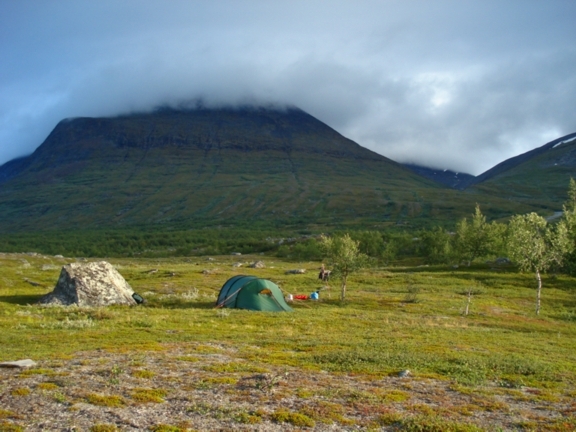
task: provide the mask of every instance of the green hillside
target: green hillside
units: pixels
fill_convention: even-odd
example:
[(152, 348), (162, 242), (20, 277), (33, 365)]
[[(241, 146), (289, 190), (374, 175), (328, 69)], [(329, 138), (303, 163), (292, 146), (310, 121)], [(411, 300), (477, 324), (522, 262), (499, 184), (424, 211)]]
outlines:
[(120, 228), (124, 227), (191, 228), (206, 226), (249, 224), (312, 226), (385, 226), (397, 224), (419, 226), (450, 222), (470, 213), (476, 203), (482, 204), (485, 214), (495, 217), (507, 216), (518, 210), (518, 204), (494, 195), (488, 197), (477, 191), (461, 192), (446, 188), (420, 176), (389, 159), (363, 148), (301, 110), (242, 109), (194, 110), (180, 111), (167, 109), (148, 114), (136, 114), (113, 118), (80, 118), (61, 121), (41, 146), (31, 156), (0, 167), (0, 228), (5, 232), (74, 229)]
[(572, 134), (549, 143), (525, 156), (516, 163), (505, 169), (495, 170), (492, 176), (474, 186), (472, 190), (482, 193), (503, 197), (510, 197), (519, 202), (538, 208), (550, 210), (560, 210), (567, 197), (567, 186), (571, 177), (576, 179), (576, 134)]

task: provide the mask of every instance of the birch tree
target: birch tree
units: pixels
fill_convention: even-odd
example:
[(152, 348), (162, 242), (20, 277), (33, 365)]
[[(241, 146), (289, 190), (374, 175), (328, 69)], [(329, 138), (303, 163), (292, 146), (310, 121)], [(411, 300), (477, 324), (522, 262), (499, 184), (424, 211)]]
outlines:
[(473, 260), (480, 257), (488, 255), (494, 248), (496, 239), (500, 236), (503, 231), (503, 226), (494, 222), (488, 223), (485, 216), (480, 212), (480, 207), (476, 204), (475, 212), (469, 224), (466, 218), (462, 219), (457, 225), (455, 239), (455, 248), (457, 255), (463, 259), (469, 267)]
[(510, 256), (518, 265), (521, 271), (527, 271), (534, 272), (537, 282), (536, 314), (539, 314), (541, 306), (542, 274), (548, 270), (554, 265), (561, 265), (565, 257), (570, 252), (571, 248), (566, 222), (562, 221), (555, 225), (549, 225), (545, 219), (535, 213), (524, 215), (517, 215), (512, 218), (509, 225), (510, 233), (508, 241), (508, 248)]
[(568, 198), (563, 207), (563, 220), (567, 226), (569, 239), (572, 249), (568, 254), (565, 261), (563, 269), (568, 273), (572, 275), (576, 275), (576, 183), (572, 177), (570, 180), (568, 192)]
[(346, 296), (347, 281), (350, 274), (366, 266), (368, 261), (368, 257), (360, 252), (359, 242), (355, 241), (347, 234), (341, 237), (330, 237), (322, 236), (320, 241), (324, 252), (324, 255), (327, 259), (332, 271), (331, 275), (338, 277), (341, 281), (341, 301), (344, 301)]

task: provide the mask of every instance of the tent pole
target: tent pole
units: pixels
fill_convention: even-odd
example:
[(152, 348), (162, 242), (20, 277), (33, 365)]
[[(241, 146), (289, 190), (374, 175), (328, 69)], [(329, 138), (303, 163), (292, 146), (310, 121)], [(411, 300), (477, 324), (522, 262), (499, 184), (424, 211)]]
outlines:
[(233, 296), (235, 294), (241, 290), (244, 286), (244, 285), (237, 290), (233, 293), (228, 296), (219, 304), (215, 306), (216, 310), (218, 308), (224, 307), (223, 306), (227, 300)]

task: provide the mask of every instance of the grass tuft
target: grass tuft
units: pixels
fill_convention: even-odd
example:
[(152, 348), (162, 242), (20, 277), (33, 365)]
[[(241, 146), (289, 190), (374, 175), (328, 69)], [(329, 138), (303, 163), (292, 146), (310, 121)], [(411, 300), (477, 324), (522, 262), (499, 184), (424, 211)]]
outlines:
[(13, 396), (28, 396), (31, 392), (31, 390), (30, 389), (23, 387), (21, 387), (19, 388), (14, 389), (9, 393)]
[(270, 371), (265, 368), (257, 366), (248, 362), (231, 362), (229, 363), (224, 363), (213, 365), (204, 366), (203, 369), (206, 371), (218, 373), (231, 373), (242, 372), (261, 373), (265, 373)]
[(436, 416), (418, 416), (406, 418), (400, 421), (400, 430), (408, 432), (482, 432), (482, 429), (472, 424), (462, 423), (452, 421)]
[(244, 412), (244, 411), (239, 413), (235, 416), (235, 420), (240, 423), (252, 425), (258, 424), (262, 422), (262, 417), (261, 413), (257, 412)]
[(156, 375), (155, 372), (147, 370), (135, 370), (131, 372), (131, 375), (136, 378), (149, 379), (153, 378)]
[(271, 415), (272, 420), (279, 423), (289, 423), (297, 427), (315, 427), (315, 421), (311, 418), (308, 415), (296, 412), (292, 412), (285, 409), (275, 410)]
[(114, 395), (109, 395), (89, 394), (86, 398), (87, 402), (91, 404), (99, 406), (112, 407), (116, 408), (124, 406), (126, 404), (124, 399), (120, 396)]
[(37, 385), (37, 389), (38, 388), (42, 390), (54, 390), (59, 388), (60, 387), (56, 384), (51, 382), (42, 382)]
[(178, 427), (180, 426), (176, 426), (165, 424), (157, 424), (159, 425), (152, 426), (149, 430), (153, 432), (185, 432), (189, 429)]
[(11, 418), (16, 416), (16, 414), (11, 411), (3, 409), (0, 408), (0, 419), (2, 419)]
[(135, 401), (141, 403), (161, 403), (165, 402), (165, 398), (167, 394), (166, 390), (160, 389), (134, 389), (131, 394), (131, 398)]
[(9, 422), (4, 421), (0, 421), (0, 432), (24, 432), (24, 428), (16, 424)]
[(109, 424), (97, 424), (92, 426), (91, 426), (89, 430), (91, 432), (116, 432), (121, 430), (115, 425)]

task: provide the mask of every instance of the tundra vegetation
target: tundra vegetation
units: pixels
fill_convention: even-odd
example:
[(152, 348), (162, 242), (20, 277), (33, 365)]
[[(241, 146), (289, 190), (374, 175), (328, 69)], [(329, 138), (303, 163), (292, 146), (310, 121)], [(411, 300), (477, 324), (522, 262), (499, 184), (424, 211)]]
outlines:
[[(38, 407), (44, 407), (82, 430), (111, 424), (110, 412), (122, 419), (137, 411), (141, 429), (171, 427), (157, 430), (203, 430), (221, 427), (248, 429), (251, 424), (268, 424), (268, 430), (288, 430), (334, 424), (337, 430), (393, 428), (404, 430), (575, 430), (576, 358), (574, 342), (576, 335), (576, 295), (573, 278), (562, 274), (544, 275), (546, 290), (540, 315), (534, 314), (533, 274), (519, 273), (513, 264), (477, 263), (456, 268), (451, 265), (373, 265), (349, 274), (346, 302), (342, 302), (317, 280), (318, 261), (297, 262), (297, 266), (308, 271), (300, 275), (285, 274), (296, 262), (268, 255), (265, 269), (247, 268), (251, 262), (262, 259), (263, 255), (163, 258), (118, 258), (110, 260), (146, 302), (136, 307), (115, 306), (104, 308), (42, 307), (34, 303), (54, 286), (61, 265), (71, 260), (44, 255), (4, 254), (0, 256), (0, 337), (2, 361), (31, 358), (39, 363), (36, 368), (20, 371), (0, 368), (4, 430), (16, 425), (24, 430), (41, 430), (42, 417)], [(239, 272), (269, 278), (289, 294), (307, 294), (320, 288), (320, 302), (295, 302), (293, 313), (266, 313), (214, 308), (217, 293), (226, 279)], [(407, 298), (417, 288), (417, 300)], [(398, 378), (400, 372), (409, 370), (408, 377)], [(118, 430), (129, 429), (127, 424), (117, 424)], [(246, 268), (233, 267), (240, 261)]]
[[(267, 430), (293, 430), (318, 428), (425, 431), (526, 430), (574, 431), (576, 427), (576, 297), (575, 280), (569, 273), (574, 242), (574, 206), (568, 202), (562, 219), (550, 224), (536, 215), (519, 216), (508, 224), (486, 223), (478, 207), (469, 223), (460, 221), (454, 233), (440, 227), (418, 233), (365, 231), (337, 232), (322, 238), (305, 233), (281, 241), (274, 237), (261, 242), (269, 251), (250, 255), (223, 255), (145, 256), (133, 254), (107, 258), (147, 302), (137, 307), (114, 306), (105, 308), (42, 307), (34, 303), (53, 288), (63, 264), (82, 259), (35, 253), (2, 253), (0, 257), (0, 361), (33, 358), (39, 366), (21, 372), (2, 368), (0, 430), (42, 430), (44, 418), (41, 406), (60, 419), (59, 427), (87, 430), (202, 430), (224, 428), (249, 430), (259, 423)], [(320, 302), (294, 302), (294, 313), (266, 313), (214, 308), (219, 289), (228, 278), (240, 272), (273, 280), (287, 294), (307, 294), (320, 289)], [(323, 258), (337, 266), (345, 250), (360, 258), (345, 276), (345, 303), (317, 278), (318, 269)], [(524, 242), (539, 244), (542, 235), (543, 249), (564, 259), (546, 259), (544, 267), (524, 267), (520, 259), (502, 259)], [(535, 314), (534, 272), (540, 275), (546, 289)], [(326, 246), (327, 237), (346, 246), (333, 253)], [(265, 269), (248, 268), (255, 260), (266, 260)], [(241, 244), (223, 241), (219, 248), (241, 248)], [(286, 273), (296, 266), (307, 271), (301, 275)], [(561, 247), (546, 238), (562, 236)], [(476, 226), (483, 235), (471, 235)]]

